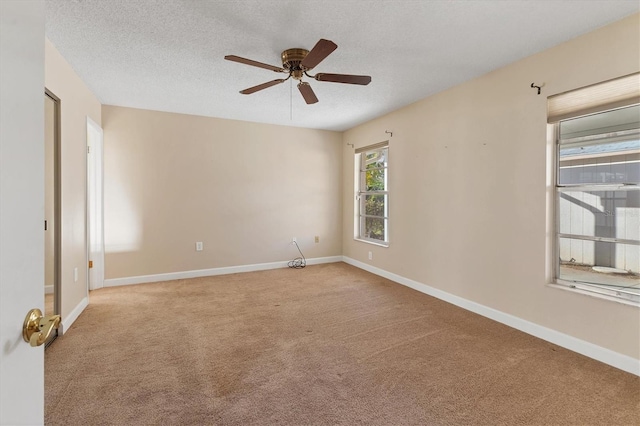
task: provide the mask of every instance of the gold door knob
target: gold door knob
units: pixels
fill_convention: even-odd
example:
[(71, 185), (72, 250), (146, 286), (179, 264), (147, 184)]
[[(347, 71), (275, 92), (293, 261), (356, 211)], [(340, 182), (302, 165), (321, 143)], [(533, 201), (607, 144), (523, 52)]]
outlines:
[(28, 313), (25, 319), (23, 327), (23, 339), (33, 347), (39, 346), (46, 342), (53, 330), (58, 328), (61, 320), (60, 315), (53, 315), (45, 318), (39, 309), (35, 308)]

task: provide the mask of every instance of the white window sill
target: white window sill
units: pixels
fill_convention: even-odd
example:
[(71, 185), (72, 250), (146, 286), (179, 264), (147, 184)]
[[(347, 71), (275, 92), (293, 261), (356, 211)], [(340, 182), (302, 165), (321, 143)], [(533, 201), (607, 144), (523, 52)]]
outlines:
[(554, 283), (548, 283), (547, 286), (553, 288), (594, 297), (600, 299), (640, 308), (640, 302), (620, 297), (616, 297), (599, 292), (597, 288), (589, 289), (582, 287), (580, 283), (570, 281), (558, 280)]
[(363, 239), (354, 237), (354, 240), (357, 241), (373, 245), (382, 247), (386, 247), (385, 248), (389, 246), (389, 243), (387, 242), (378, 242), (370, 240)]

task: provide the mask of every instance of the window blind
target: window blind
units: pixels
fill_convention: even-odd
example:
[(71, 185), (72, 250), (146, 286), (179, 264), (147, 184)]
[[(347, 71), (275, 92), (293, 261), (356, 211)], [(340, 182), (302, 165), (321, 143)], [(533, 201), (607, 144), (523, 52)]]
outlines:
[(552, 123), (567, 119), (640, 103), (640, 73), (636, 73), (566, 92), (549, 97), (547, 102), (548, 112), (548, 122)]
[(368, 151), (370, 151), (386, 147), (389, 145), (388, 141), (383, 141), (385, 142), (382, 142), (367, 146), (359, 148), (358, 147), (355, 151), (356, 154)]

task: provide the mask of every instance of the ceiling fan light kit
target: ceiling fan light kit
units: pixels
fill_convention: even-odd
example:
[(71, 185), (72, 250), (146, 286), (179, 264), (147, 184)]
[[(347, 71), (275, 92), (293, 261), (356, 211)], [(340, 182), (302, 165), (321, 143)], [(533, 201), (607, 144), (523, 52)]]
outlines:
[(294, 48), (283, 51), (281, 55), (282, 67), (275, 66), (233, 55), (227, 55), (224, 59), (277, 72), (290, 74), (287, 78), (274, 80), (239, 91), (243, 94), (251, 94), (284, 82), (291, 78), (299, 81), (298, 88), (307, 105), (317, 103), (318, 99), (309, 83), (301, 80), (305, 75), (318, 81), (362, 85), (368, 85), (371, 81), (371, 77), (362, 75), (337, 74), (319, 73), (315, 75), (311, 75), (306, 72), (314, 68), (336, 49), (337, 45), (330, 40), (320, 39), (310, 51), (300, 48)]

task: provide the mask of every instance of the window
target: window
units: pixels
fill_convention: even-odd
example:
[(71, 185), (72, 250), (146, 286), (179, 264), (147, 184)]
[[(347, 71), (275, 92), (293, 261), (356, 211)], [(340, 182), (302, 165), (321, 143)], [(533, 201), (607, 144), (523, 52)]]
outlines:
[(379, 144), (357, 149), (356, 154), (357, 175), (356, 180), (356, 191), (357, 217), (355, 235), (356, 239), (388, 246), (388, 222), (389, 218), (388, 189), (388, 141)]
[(557, 217), (557, 248), (558, 260), (556, 277), (559, 284), (635, 302), (640, 302), (640, 104), (559, 121), (557, 125), (556, 213)]

